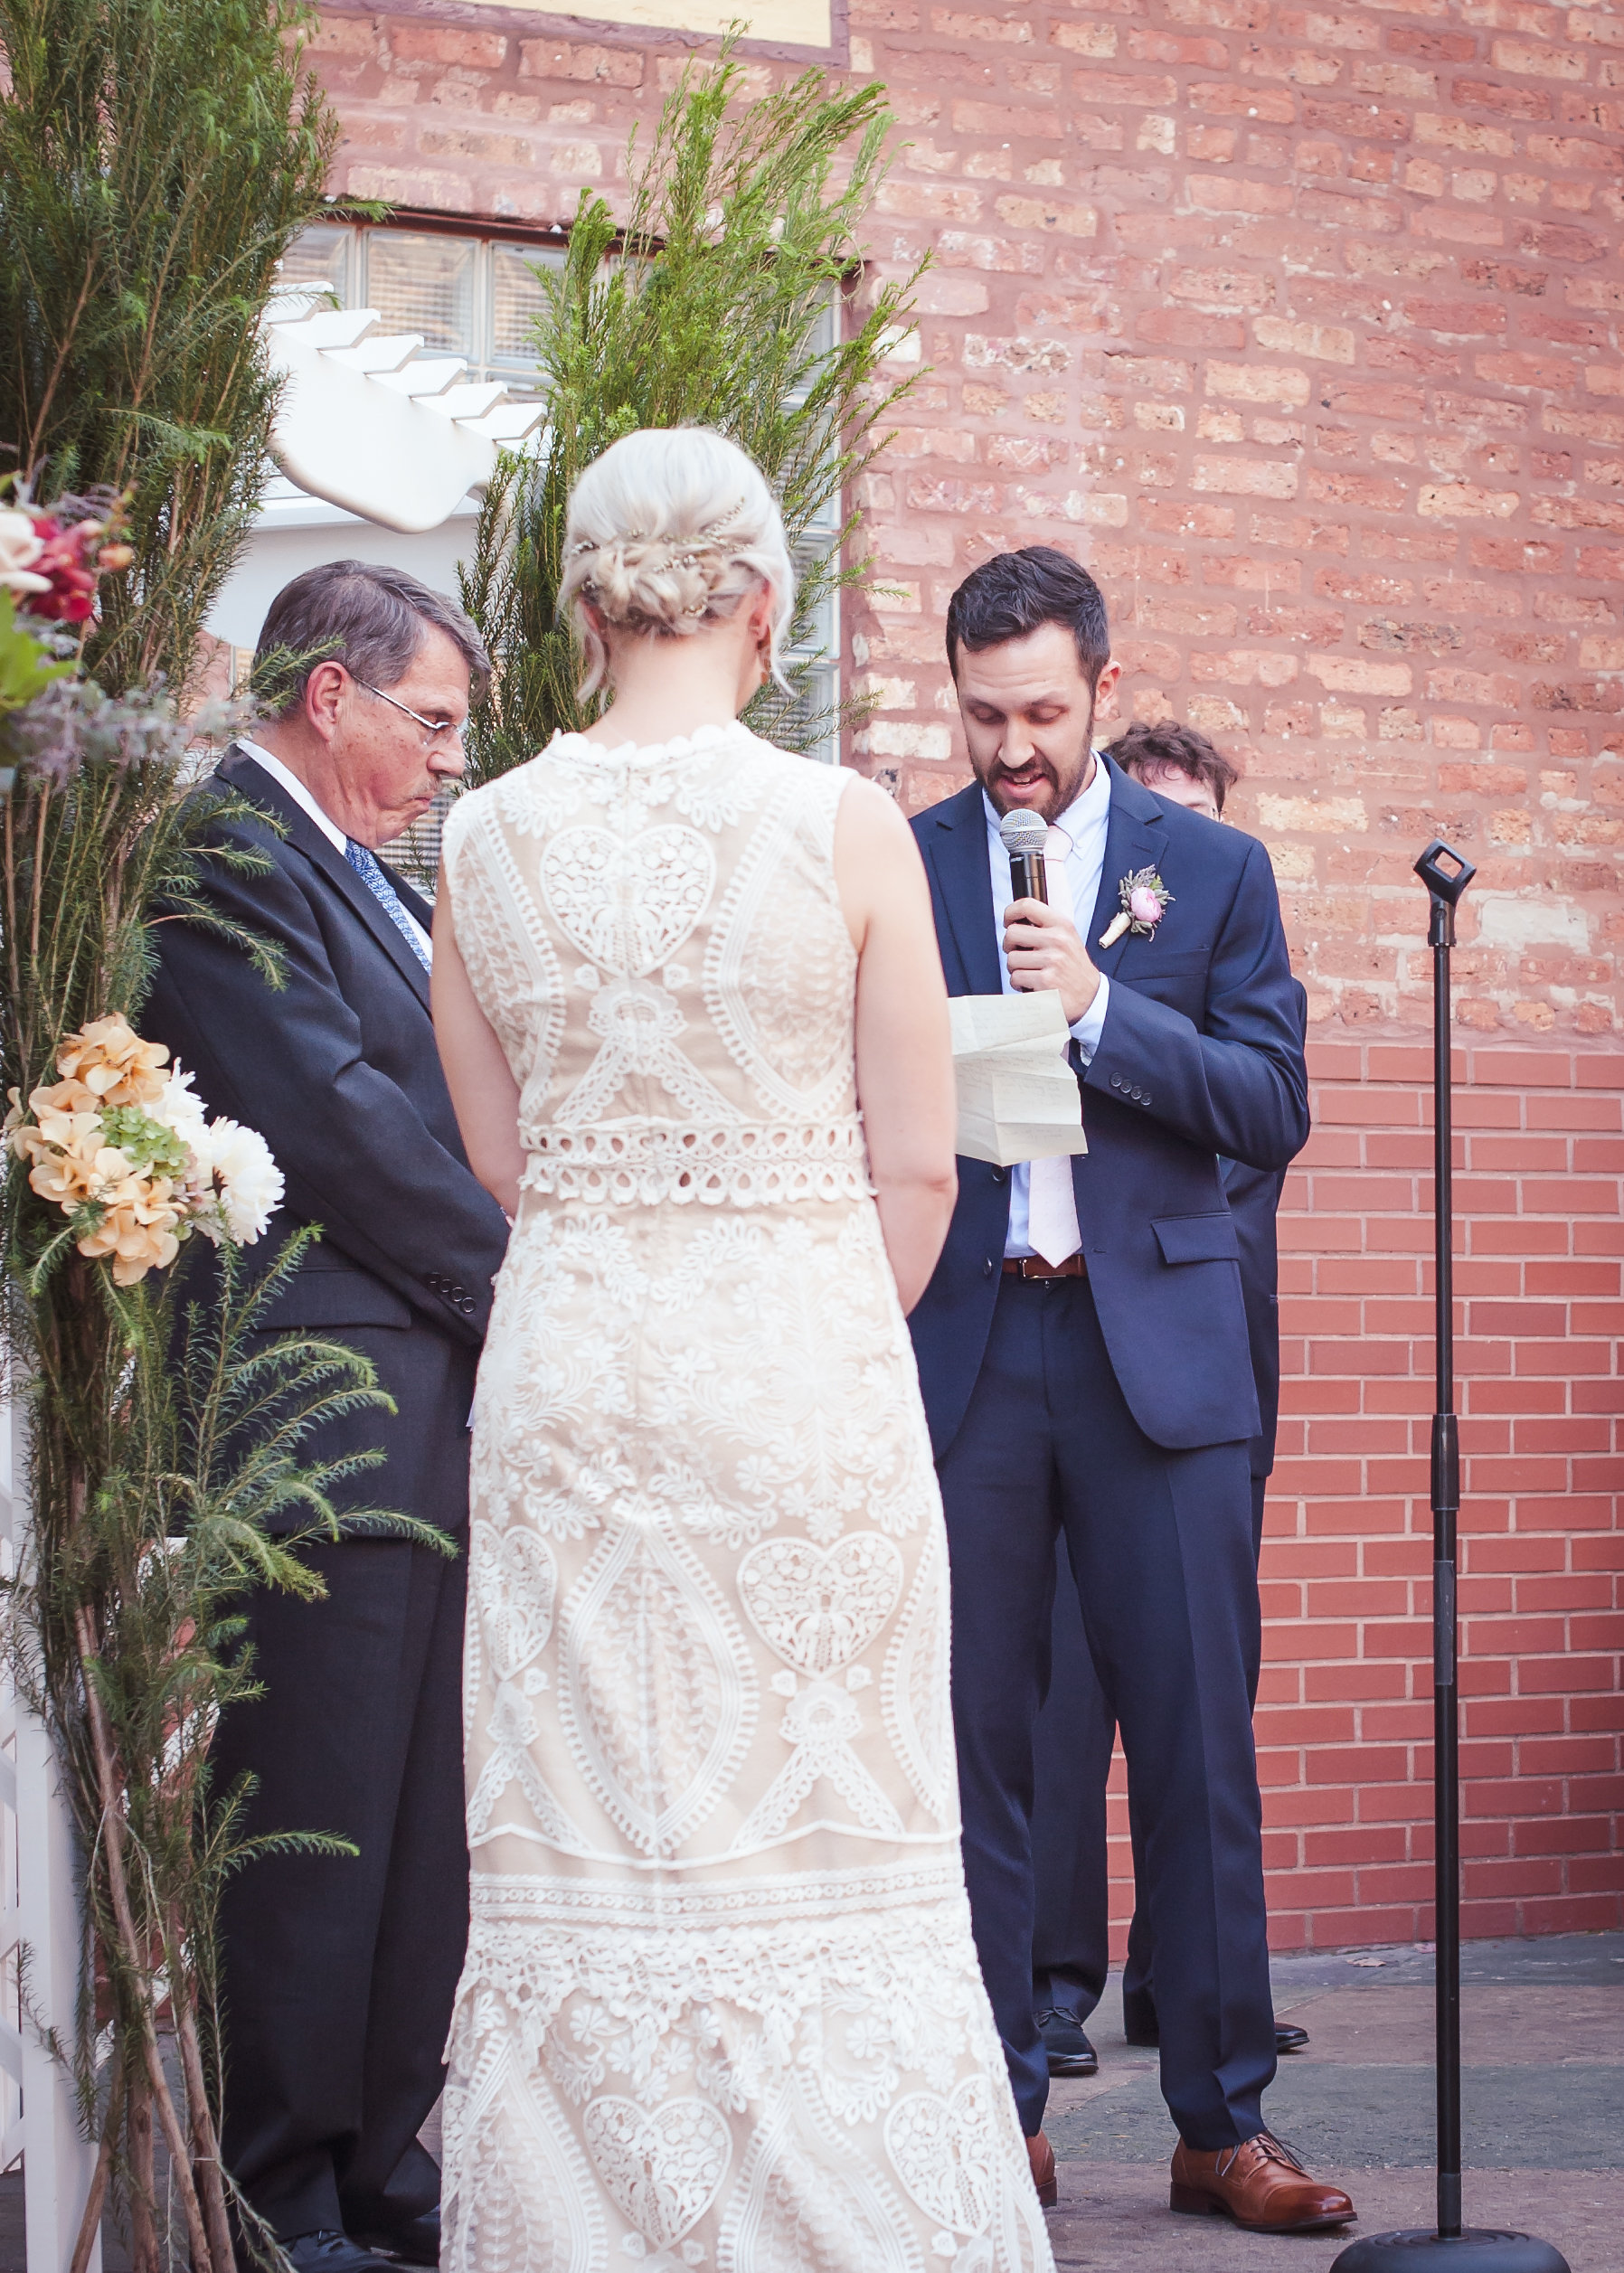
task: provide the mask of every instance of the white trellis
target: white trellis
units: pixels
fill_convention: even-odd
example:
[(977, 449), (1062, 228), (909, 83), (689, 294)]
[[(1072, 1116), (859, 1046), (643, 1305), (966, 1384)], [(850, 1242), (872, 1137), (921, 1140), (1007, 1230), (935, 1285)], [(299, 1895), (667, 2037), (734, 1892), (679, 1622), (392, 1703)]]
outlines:
[[(94, 2165), (94, 2152), (80, 2134), (69, 2078), (45, 2045), (49, 2030), (71, 2044), (78, 1992), (81, 1927), (72, 1828), (46, 1731), (18, 1702), (5, 1668), (0, 1665), (0, 2169), (24, 2162), (28, 2273), (68, 2273)], [(24, 1551), (27, 1518), (18, 1420), (14, 1407), (0, 1402), (0, 1565), (9, 1576)], [(99, 2241), (93, 2246), (86, 2273), (100, 2273)]]

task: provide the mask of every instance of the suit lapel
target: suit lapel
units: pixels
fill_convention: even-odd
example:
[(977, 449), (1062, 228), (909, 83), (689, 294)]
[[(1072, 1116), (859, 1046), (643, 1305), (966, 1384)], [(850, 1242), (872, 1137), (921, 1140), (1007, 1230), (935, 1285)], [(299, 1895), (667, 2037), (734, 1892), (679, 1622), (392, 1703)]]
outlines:
[(953, 948), (958, 953), (959, 986), (949, 972), (949, 993), (996, 995), (1002, 991), (999, 939), (992, 909), (991, 881), (984, 803), (979, 785), (973, 782), (968, 789), (943, 802), (932, 813), (933, 826), (924, 831), (926, 854), (935, 870)]
[[(316, 823), (248, 753), (233, 747), (219, 769), (222, 778), (248, 800), (271, 812), (284, 825), (287, 842), (314, 865), (372, 935), (427, 1011), (430, 1004), (429, 974), (382, 905)], [(402, 879), (393, 879), (404, 903), (429, 927), (424, 917), (431, 914)]]
[(1101, 948), (1099, 940), (1120, 909), (1119, 884), (1122, 878), (1141, 867), (1158, 867), (1166, 845), (1161, 812), (1152, 796), (1108, 759), (1101, 758), (1110, 775), (1110, 800), (1107, 836), (1099, 894), (1083, 943), (1095, 967), (1108, 976), (1113, 975), (1130, 935), (1125, 932), (1108, 948)]

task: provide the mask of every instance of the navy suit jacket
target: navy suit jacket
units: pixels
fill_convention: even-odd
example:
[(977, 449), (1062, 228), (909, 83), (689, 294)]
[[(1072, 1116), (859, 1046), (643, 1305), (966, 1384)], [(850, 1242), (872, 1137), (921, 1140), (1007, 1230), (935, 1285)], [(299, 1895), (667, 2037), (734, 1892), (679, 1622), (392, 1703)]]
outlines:
[[(220, 838), (268, 857), (270, 873), (241, 875), (205, 859), (203, 895), (222, 915), (274, 943), (283, 953), (287, 984), (273, 988), (236, 944), (191, 921), (157, 927), (158, 971), (140, 1023), (195, 1076), (195, 1089), (211, 1112), (238, 1119), (263, 1134), (286, 1179), (285, 1203), (249, 1260), (270, 1259), (292, 1228), (316, 1223), (322, 1234), (291, 1284), (263, 1315), (265, 1329), (331, 1331), (369, 1356), (400, 1409), (395, 1418), (367, 1411), (323, 1429), (316, 1448), (324, 1457), (383, 1444), (389, 1466), (364, 1475), (344, 1495), (351, 1503), (392, 1506), (453, 1529), (466, 1520), (468, 1415), (475, 1369), (507, 1238), (505, 1216), (467, 1167), (430, 1017), (428, 973), (379, 901), (307, 815), (248, 753), (233, 749), (220, 768), (220, 779), (282, 823), (286, 835), (257, 820), (215, 824)], [(388, 871), (400, 897), (427, 929), (433, 911), (403, 878)], [(202, 1252), (187, 1258), (193, 1271), (207, 1269)]]
[[(1267, 1477), (1273, 1468), (1278, 1426), (1280, 1370), (1278, 1291), (1278, 1212), (1286, 1169), (1259, 1170), (1225, 1159), (1221, 1169), (1225, 1194), (1236, 1228), (1250, 1350), (1260, 1409), (1260, 1429), (1248, 1447), (1253, 1477)], [(1307, 996), (1299, 982), (1292, 982), (1302, 1032), (1306, 1034)]]
[[(1100, 894), (1083, 935), (1095, 965), (1112, 983), (1101, 1040), (1086, 1069), (1074, 1048), (1089, 1151), (1072, 1164), (1082, 1250), (1110, 1363), (1135, 1421), (1155, 1443), (1176, 1450), (1256, 1437), (1260, 1428), (1240, 1277), (1238, 1233), (1220, 1181), (1219, 1155), (1266, 1171), (1283, 1169), (1306, 1141), (1309, 1123), (1301, 1032), (1272, 870), (1262, 844), (1147, 791), (1106, 759), (1112, 794)], [(998, 1291), (1009, 1211), (1009, 1171), (960, 1157), (958, 1198), (940, 1262), (910, 1319), (934, 1448), (939, 1458), (958, 1434), (981, 1365)], [(949, 994), (999, 993), (1002, 949), (992, 906), (983, 791), (975, 784), (913, 820), (928, 872)], [(1145, 866), (1156, 868), (1173, 899), (1153, 935), (1097, 944), (1119, 906), (1119, 880)]]

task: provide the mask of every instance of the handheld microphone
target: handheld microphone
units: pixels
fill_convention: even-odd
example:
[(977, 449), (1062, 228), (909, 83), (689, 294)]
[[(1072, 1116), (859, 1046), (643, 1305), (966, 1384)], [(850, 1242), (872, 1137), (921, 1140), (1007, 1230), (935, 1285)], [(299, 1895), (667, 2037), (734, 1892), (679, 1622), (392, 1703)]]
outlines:
[(1048, 904), (1044, 853), (1048, 826), (1039, 815), (1021, 808), (1003, 816), (998, 833), (1010, 859), (1012, 891), (1014, 900), (1031, 899)]

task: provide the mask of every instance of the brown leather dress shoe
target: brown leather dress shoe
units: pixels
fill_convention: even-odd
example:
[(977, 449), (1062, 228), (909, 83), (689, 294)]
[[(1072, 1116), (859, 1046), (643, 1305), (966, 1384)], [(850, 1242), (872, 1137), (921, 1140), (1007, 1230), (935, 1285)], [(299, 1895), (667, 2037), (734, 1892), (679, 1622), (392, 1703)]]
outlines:
[(1312, 2178), (1293, 2153), (1265, 2130), (1241, 2145), (1214, 2152), (1197, 2151), (1181, 2141), (1171, 2162), (1170, 2209), (1176, 2212), (1227, 2214), (1244, 2230), (1273, 2233), (1309, 2232), (1339, 2226), (1355, 2218), (1355, 2207), (1346, 2193)]
[(1044, 2134), (1041, 2132), (1026, 2139), (1032, 2175), (1041, 2208), (1047, 2209), (1054, 2207), (1058, 2198), (1058, 2183), (1054, 2154)]

